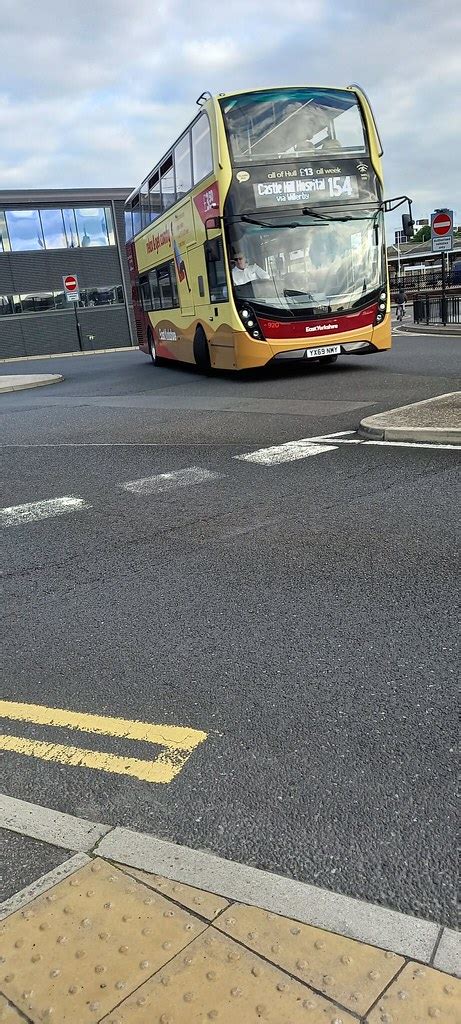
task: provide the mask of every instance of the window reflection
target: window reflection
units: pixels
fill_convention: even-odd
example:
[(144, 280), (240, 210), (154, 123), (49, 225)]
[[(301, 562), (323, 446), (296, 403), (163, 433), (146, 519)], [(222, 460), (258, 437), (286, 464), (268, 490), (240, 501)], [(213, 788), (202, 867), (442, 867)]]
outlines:
[(0, 316), (12, 314), (14, 312), (13, 297), (11, 296), (0, 296)]
[(139, 204), (139, 196), (137, 196), (135, 200), (133, 200), (132, 218), (133, 224), (133, 234), (136, 235), (141, 229), (141, 212)]
[(58, 291), (54, 293), (55, 308), (60, 309), (68, 308), (72, 308), (68, 302), (66, 294), (64, 291)]
[(44, 242), (40, 219), (38, 210), (31, 210), (6, 210), (6, 218), (12, 251), (30, 251), (44, 249)]
[(175, 203), (176, 199), (173, 160), (171, 156), (164, 164), (161, 169), (161, 187), (162, 209), (165, 210)]
[(40, 211), (40, 216), (46, 249), (58, 249), (67, 248), (67, 242), (64, 228), (63, 213), (61, 209), (45, 209)]
[(103, 287), (81, 290), (80, 295), (80, 304), (86, 306), (111, 305), (123, 302), (123, 291), (122, 287), (113, 286), (109, 287)]
[(211, 173), (213, 165), (212, 160), (211, 139), (209, 121), (204, 113), (192, 127), (193, 167), (194, 184), (198, 182), (208, 174)]
[(101, 208), (89, 207), (91, 208), (75, 209), (75, 215), (77, 226), (79, 242), (82, 247), (99, 246), (107, 246), (109, 243), (106, 220), (105, 209)]
[(190, 148), (190, 136), (188, 132), (178, 144), (175, 149), (174, 157), (176, 180), (177, 200), (181, 199), (191, 189), (192, 185), (191, 151)]
[(141, 187), (140, 194), (141, 220), (142, 228), (146, 227), (150, 222), (149, 197), (148, 183), (146, 180)]
[(276, 89), (265, 92), (241, 94), (226, 99), (221, 102), (234, 160), (275, 159), (287, 154), (304, 155), (343, 153), (366, 153), (366, 144), (360, 111), (356, 96), (351, 92), (344, 90), (295, 88), (291, 89)]
[(5, 251), (10, 251), (10, 247), (5, 216), (3, 210), (0, 210), (0, 252)]
[(152, 176), (149, 182), (150, 215), (151, 223), (161, 214), (160, 181), (159, 174), (158, 172)]
[(81, 209), (65, 208), (0, 210), (0, 253), (11, 251), (32, 251), (40, 249), (50, 250), (94, 246), (111, 246), (116, 244), (111, 206), (106, 207), (92, 207)]
[[(0, 316), (16, 314), (42, 313), (52, 310), (60, 309), (71, 310), (72, 306), (68, 301), (65, 293), (60, 290), (52, 292), (42, 292), (17, 295), (0, 295)], [(114, 285), (85, 289), (81, 290), (79, 303), (80, 307), (104, 306), (124, 303), (124, 293), (121, 285)]]
[(73, 248), (78, 247), (78, 238), (74, 210), (65, 208), (63, 210), (63, 215), (67, 240), (67, 244), (69, 248)]
[(278, 309), (312, 309), (316, 312), (329, 314), (336, 310), (345, 311), (359, 306), (380, 287), (383, 279), (382, 250), (382, 217), (377, 218), (376, 213), (365, 211), (362, 215), (354, 219), (295, 224), (287, 228), (281, 225), (241, 228), (235, 237), (229, 255), (235, 266), (232, 270), (233, 285), (239, 298), (253, 298), (260, 304)]
[(109, 245), (114, 245), (116, 244), (114, 228), (113, 224), (112, 211), (110, 207), (104, 207), (105, 214), (107, 231), (109, 241)]
[(125, 219), (125, 240), (130, 241), (133, 236), (133, 232), (131, 211), (126, 210), (124, 215)]
[(43, 312), (55, 308), (54, 303), (54, 296), (52, 292), (46, 293), (20, 295), (20, 297), (23, 313), (30, 313)]

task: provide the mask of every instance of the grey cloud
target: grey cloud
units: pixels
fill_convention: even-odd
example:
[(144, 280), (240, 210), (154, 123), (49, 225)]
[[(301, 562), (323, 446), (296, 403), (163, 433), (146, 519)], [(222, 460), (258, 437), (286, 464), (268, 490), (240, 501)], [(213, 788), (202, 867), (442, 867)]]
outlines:
[(358, 79), (370, 95), (383, 138), (387, 194), (407, 192), (415, 196), (417, 216), (429, 212), (428, 205), (461, 205), (459, 178), (460, 150), (459, 112), (460, 76), (458, 57), (461, 20), (456, 0), (389, 0), (381, 6), (366, 0), (350, 0), (346, 6), (337, 0), (294, 0), (287, 6), (276, 0), (232, 0), (221, 8), (207, 0), (170, 0), (166, 2), (110, 0), (103, 4), (82, 0), (63, 15), (62, 2), (42, 0), (41, 4), (4, 0), (0, 97), (1, 160), (0, 185), (124, 185), (137, 183), (193, 114), (195, 98), (204, 88), (221, 91), (264, 85), (309, 82), (343, 85)]

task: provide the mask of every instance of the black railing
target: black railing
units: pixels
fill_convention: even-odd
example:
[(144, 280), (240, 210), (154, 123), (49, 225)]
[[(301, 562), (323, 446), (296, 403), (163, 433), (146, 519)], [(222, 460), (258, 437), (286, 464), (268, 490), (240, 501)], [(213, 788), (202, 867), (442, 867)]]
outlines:
[[(397, 291), (401, 286), (406, 291), (422, 291), (438, 289), (442, 287), (442, 272), (440, 267), (433, 270), (421, 271), (412, 271), (408, 272), (399, 279), (390, 269), (390, 287), (392, 292)], [(446, 286), (450, 288), (458, 287), (461, 292), (461, 264), (451, 269), (446, 275)]]
[(461, 323), (461, 296), (431, 296), (419, 296), (413, 300), (413, 315), (415, 323), (435, 324), (446, 323), (450, 323), (457, 324)]

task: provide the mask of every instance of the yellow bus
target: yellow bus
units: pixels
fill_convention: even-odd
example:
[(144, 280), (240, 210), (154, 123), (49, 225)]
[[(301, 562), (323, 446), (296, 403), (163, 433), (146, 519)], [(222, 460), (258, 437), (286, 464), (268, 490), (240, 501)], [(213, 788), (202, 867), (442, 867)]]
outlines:
[(132, 192), (126, 203), (126, 240), (139, 347), (156, 363), (168, 360), (195, 364), (201, 369), (238, 370), (265, 366), (269, 361), (311, 359), (332, 363), (342, 354), (377, 352), (391, 347), (390, 305), (383, 219), (382, 147), (368, 99), (360, 87), (330, 88), (305, 86), (264, 89), (199, 97), (196, 116), (139, 187)]

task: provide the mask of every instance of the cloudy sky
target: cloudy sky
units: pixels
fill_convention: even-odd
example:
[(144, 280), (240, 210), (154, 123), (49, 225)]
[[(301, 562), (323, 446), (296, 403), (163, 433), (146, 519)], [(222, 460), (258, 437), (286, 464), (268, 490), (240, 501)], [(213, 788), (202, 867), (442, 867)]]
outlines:
[[(60, 0), (0, 0), (2, 35), (0, 71), (0, 188), (136, 186), (194, 114), (196, 97), (205, 89), (215, 92), (269, 85), (304, 84), (342, 85), (358, 81), (370, 96), (383, 140), (387, 197), (405, 193), (414, 198), (415, 217), (426, 216), (436, 207), (453, 207), (457, 224), (461, 222), (461, 3), (457, 0), (226, 0), (84, 0), (66, 5)], [(398, 223), (396, 215), (388, 220), (389, 236)]]

